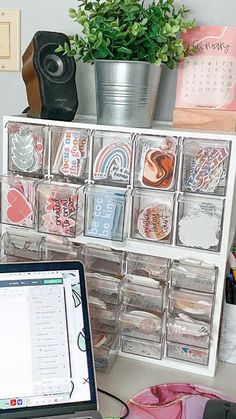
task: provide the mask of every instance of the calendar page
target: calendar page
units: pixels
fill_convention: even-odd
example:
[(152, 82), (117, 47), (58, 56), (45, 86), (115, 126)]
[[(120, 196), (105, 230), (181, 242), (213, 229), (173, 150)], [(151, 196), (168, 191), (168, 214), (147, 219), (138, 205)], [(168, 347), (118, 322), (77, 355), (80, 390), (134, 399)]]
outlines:
[(195, 55), (188, 57), (179, 64), (178, 72), (176, 96), (176, 108), (199, 108), (229, 110), (236, 110), (236, 27), (228, 26), (203, 26), (188, 31), (182, 35), (185, 46), (189, 45), (194, 47), (198, 50)]

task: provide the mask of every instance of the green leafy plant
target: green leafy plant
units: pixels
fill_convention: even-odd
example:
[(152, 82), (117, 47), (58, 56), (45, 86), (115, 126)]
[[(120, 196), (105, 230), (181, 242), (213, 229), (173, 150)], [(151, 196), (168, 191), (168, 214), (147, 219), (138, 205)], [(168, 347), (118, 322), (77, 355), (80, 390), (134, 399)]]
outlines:
[(138, 0), (79, 0), (77, 9), (69, 9), (69, 14), (72, 19), (80, 24), (82, 28), (82, 37), (77, 34), (70, 36), (71, 45), (65, 44), (58, 47), (56, 51), (67, 54), (85, 62), (92, 62), (97, 59), (144, 61), (157, 64), (164, 63), (169, 68), (174, 69), (174, 64), (195, 51), (184, 47), (182, 39), (179, 38), (180, 33), (195, 26), (195, 21), (185, 19), (185, 14), (189, 11), (183, 6), (177, 9), (174, 4), (174, 0), (164, 0), (154, 1), (150, 4), (146, 6)]

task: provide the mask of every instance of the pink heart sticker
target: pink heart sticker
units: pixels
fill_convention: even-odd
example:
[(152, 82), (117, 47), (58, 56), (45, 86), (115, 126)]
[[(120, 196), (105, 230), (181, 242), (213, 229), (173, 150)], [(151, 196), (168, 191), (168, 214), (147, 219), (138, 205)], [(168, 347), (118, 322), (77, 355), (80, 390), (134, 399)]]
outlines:
[(7, 201), (10, 206), (7, 208), (6, 215), (8, 221), (14, 224), (20, 224), (27, 218), (32, 214), (32, 209), (31, 205), (27, 200), (24, 195), (16, 189), (14, 188), (10, 188), (10, 189), (7, 193)]

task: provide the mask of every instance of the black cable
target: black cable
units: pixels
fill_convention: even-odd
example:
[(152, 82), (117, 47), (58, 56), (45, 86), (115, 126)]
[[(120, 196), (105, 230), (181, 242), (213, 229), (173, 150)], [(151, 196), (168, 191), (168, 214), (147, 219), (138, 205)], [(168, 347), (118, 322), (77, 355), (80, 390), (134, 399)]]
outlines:
[(71, 379), (71, 382), (72, 386), (71, 391), (69, 396), (71, 397), (72, 394), (74, 390), (75, 385), (74, 387), (74, 383)]
[(99, 388), (97, 388), (98, 391), (103, 394), (109, 397), (113, 398), (120, 403), (126, 408), (126, 412), (122, 417), (121, 415), (120, 419), (125, 419), (129, 414), (129, 408), (127, 404), (116, 396), (106, 391)]

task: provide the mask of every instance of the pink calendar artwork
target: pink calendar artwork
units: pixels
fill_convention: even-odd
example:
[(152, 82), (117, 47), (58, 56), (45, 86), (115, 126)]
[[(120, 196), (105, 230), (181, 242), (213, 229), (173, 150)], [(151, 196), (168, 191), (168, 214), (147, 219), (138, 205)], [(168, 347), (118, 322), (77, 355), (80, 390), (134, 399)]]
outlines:
[(185, 46), (189, 45), (198, 49), (196, 54), (188, 57), (179, 64), (177, 82), (176, 99), (175, 108), (196, 108), (226, 110), (236, 110), (236, 27), (228, 26), (202, 26), (195, 29), (188, 30), (185, 34), (182, 35)]

